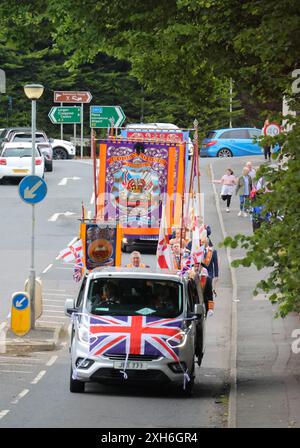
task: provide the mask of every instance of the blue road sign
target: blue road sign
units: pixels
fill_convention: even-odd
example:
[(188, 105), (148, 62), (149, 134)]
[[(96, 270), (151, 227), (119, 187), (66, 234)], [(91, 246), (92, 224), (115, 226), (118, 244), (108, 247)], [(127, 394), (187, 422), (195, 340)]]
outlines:
[(12, 302), (14, 307), (18, 310), (23, 310), (29, 306), (29, 301), (27, 296), (21, 293), (16, 295), (15, 295)]
[(38, 203), (44, 199), (47, 193), (47, 185), (45, 181), (41, 177), (34, 175), (29, 175), (22, 180), (19, 185), (19, 194), (22, 200), (27, 203), (32, 204)]

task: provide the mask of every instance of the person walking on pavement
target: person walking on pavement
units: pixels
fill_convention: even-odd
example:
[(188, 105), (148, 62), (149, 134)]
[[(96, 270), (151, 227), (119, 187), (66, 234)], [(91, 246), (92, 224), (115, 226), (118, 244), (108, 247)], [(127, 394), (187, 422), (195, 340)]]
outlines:
[(263, 146), (264, 154), (265, 161), (269, 161), (270, 163), (271, 159), (271, 146), (270, 144), (266, 144)]
[(245, 217), (249, 216), (247, 212), (249, 208), (249, 196), (252, 189), (252, 180), (250, 176), (249, 175), (249, 169), (245, 167), (244, 167), (242, 171), (242, 175), (238, 178), (238, 180), (236, 188), (236, 194), (240, 193), (239, 194), (240, 198), (240, 210), (238, 214), (239, 217), (243, 214), (244, 218)]
[(222, 184), (221, 195), (222, 200), (227, 202), (226, 212), (230, 212), (230, 208), (231, 198), (234, 191), (234, 188), (236, 184), (236, 179), (234, 175), (232, 168), (228, 168), (225, 173), (220, 180), (213, 180), (213, 183), (220, 183)]
[(252, 180), (253, 181), (256, 175), (256, 171), (254, 167), (253, 166), (251, 161), (248, 161), (245, 166), (247, 169), (248, 167), (249, 172), (250, 173), (248, 173)]

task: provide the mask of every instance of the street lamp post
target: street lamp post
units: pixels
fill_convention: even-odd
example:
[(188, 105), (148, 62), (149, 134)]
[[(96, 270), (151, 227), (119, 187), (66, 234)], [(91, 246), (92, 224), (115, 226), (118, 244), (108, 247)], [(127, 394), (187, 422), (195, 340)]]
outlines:
[[(32, 104), (32, 118), (31, 122), (32, 134), (32, 175), (35, 175), (35, 156), (36, 124), (36, 101), (42, 96), (44, 89), (43, 85), (37, 84), (26, 84), (24, 88), (25, 95), (31, 100)], [(35, 240), (35, 206), (33, 202), (32, 207), (32, 222), (31, 245), (31, 256), (30, 275), (29, 280), (30, 302), (31, 329), (35, 329), (35, 281), (36, 281), (34, 256)]]

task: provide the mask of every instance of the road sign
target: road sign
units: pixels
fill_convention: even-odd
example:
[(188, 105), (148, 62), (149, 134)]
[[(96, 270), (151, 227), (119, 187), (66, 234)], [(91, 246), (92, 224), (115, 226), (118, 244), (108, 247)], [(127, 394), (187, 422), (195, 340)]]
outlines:
[(32, 204), (38, 203), (44, 199), (47, 193), (47, 185), (45, 181), (41, 177), (34, 175), (29, 175), (22, 180), (19, 185), (19, 194), (22, 200), (27, 203)]
[(92, 97), (91, 93), (88, 91), (55, 91), (54, 94), (54, 102), (65, 103), (88, 103), (91, 101)]
[(58, 124), (62, 123), (67, 124), (72, 124), (81, 123), (81, 108), (78, 106), (70, 106), (66, 107), (52, 107), (48, 115), (50, 119), (53, 124)]
[(16, 335), (21, 336), (25, 335), (30, 329), (30, 302), (28, 293), (24, 292), (15, 292), (12, 297), (11, 320), (11, 329)]
[(125, 120), (126, 117), (121, 107), (119, 106), (90, 106), (90, 128), (101, 128), (116, 127), (120, 127)]
[(279, 124), (272, 122), (265, 126), (263, 130), (265, 136), (275, 137), (281, 133), (281, 128)]

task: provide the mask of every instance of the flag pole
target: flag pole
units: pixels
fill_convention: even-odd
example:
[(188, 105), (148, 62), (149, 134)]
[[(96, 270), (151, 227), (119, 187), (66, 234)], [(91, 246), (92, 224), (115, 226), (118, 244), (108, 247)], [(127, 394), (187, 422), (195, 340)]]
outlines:
[(201, 194), (200, 175), (200, 168), (199, 155), (198, 136), (198, 121), (196, 118), (193, 123), (195, 128), (194, 141), (194, 146), (196, 154), (196, 160), (195, 158), (196, 164), (196, 171), (198, 190), (199, 212), (199, 216), (200, 224), (203, 224), (203, 219), (201, 207)]

